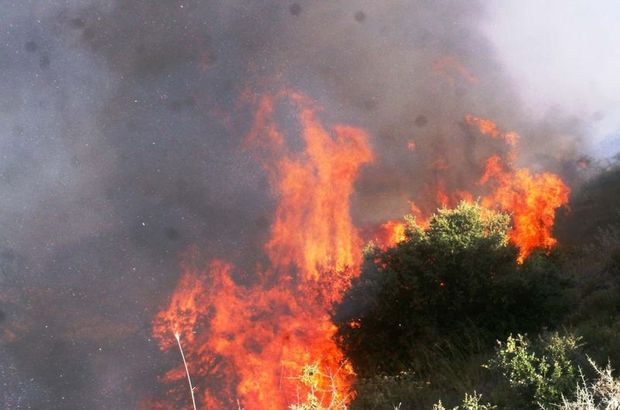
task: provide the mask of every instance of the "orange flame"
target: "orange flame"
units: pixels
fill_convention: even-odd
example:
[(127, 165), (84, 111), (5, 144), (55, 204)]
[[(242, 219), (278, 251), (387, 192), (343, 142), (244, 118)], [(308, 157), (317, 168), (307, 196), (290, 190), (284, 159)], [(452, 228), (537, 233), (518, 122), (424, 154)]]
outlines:
[[(392, 247), (406, 239), (406, 223), (402, 220), (389, 220), (381, 225), (377, 230), (372, 233), (372, 238), (378, 246), (385, 249), (386, 248)], [(417, 224), (422, 227), (426, 227), (428, 223), (421, 210), (414, 202), (410, 202), (410, 215), (415, 218)]]
[(556, 209), (567, 204), (570, 190), (556, 174), (548, 173), (533, 174), (526, 168), (513, 168), (519, 135), (514, 132), (501, 132), (495, 123), (490, 120), (467, 115), (465, 119), (466, 123), (476, 126), (481, 134), (506, 141), (510, 148), (504, 160), (498, 155), (494, 155), (488, 158), (484, 172), (479, 181), (480, 185), (491, 185), (494, 190), (488, 195), (482, 198), (482, 205), (486, 207), (497, 207), (512, 214), (513, 228), (510, 233), (510, 239), (520, 249), (518, 260), (520, 264), (535, 248), (542, 248), (547, 249), (555, 245), (557, 241), (552, 235)]
[(405, 232), (405, 222), (398, 220), (391, 220), (382, 224), (379, 228), (374, 234), (374, 238), (378, 245), (384, 248), (392, 247), (406, 239)]
[[(353, 182), (360, 165), (371, 160), (372, 155), (366, 143), (367, 135), (361, 130), (346, 126), (334, 126), (334, 138), (315, 120), (314, 113), (301, 96), (293, 95), (300, 105), (300, 117), (306, 150), (302, 159), (290, 155), (278, 163), (274, 184), (281, 196), (272, 230), (272, 236), (266, 247), (267, 253), (274, 265), (287, 271), (294, 267), (299, 268), (307, 281), (317, 281), (324, 270), (340, 270), (357, 264), (361, 242), (355, 231), (346, 202), (353, 192)], [(335, 292), (338, 296), (343, 289), (336, 288)]]
[(500, 175), (504, 174), (502, 161), (501, 157), (497, 155), (492, 155), (494, 156), (489, 157), (486, 164), (485, 170), (482, 176), (479, 181), (479, 184), (482, 185), (486, 184), (489, 180)]
[(442, 207), (448, 207), (450, 203), (450, 198), (448, 194), (446, 192), (444, 184), (442, 180), (439, 180), (436, 185), (436, 202)]
[[(265, 164), (279, 202), (265, 251), (271, 263), (268, 269), (259, 271), (257, 283), (246, 287), (236, 282), (233, 265), (215, 260), (203, 270), (194, 258), (186, 258), (183, 264), (183, 274), (167, 308), (159, 313), (154, 321), (153, 332), (163, 350), (169, 349), (174, 343), (172, 332), (179, 332), (184, 341), (189, 370), (196, 385), (198, 403), (211, 409), (233, 408), (238, 398), (245, 409), (285, 409), (300, 397), (306, 397), (311, 388), (320, 393), (321, 400), (347, 403), (350, 399), (354, 371), (334, 341), (336, 326), (331, 322), (329, 313), (333, 302), (340, 300), (352, 277), (359, 274), (361, 241), (351, 220), (347, 206), (359, 168), (373, 158), (364, 131), (348, 126), (336, 126), (329, 132), (318, 121), (306, 97), (293, 92), (260, 98), (253, 128), (248, 137), (249, 143), (268, 147), (279, 160)], [(273, 117), (279, 101), (292, 101), (299, 113), (304, 151), (290, 151)], [(173, 385), (165, 400), (179, 402), (184, 399), (183, 369), (178, 367), (165, 375), (163, 381)], [(298, 376), (308, 364), (318, 364), (324, 377), (317, 378), (310, 384), (299, 383)]]
[[(510, 239), (519, 249), (518, 263), (521, 263), (536, 248), (548, 249), (555, 245), (557, 241), (552, 235), (556, 209), (567, 204), (570, 190), (557, 175), (550, 173), (533, 173), (525, 168), (517, 168), (513, 165), (516, 160), (519, 136), (516, 132), (504, 132), (493, 121), (468, 114), (464, 119), (465, 123), (475, 128), (480, 134), (505, 143), (508, 149), (502, 154), (491, 155), (488, 159), (478, 183), (487, 193), (481, 196), (481, 205), (488, 208), (498, 208), (512, 215), (513, 227), (509, 234)], [(449, 164), (441, 155), (432, 164), (432, 169), (436, 172), (432, 191), (436, 204), (443, 206), (451, 206), (460, 201), (474, 202), (474, 195), (466, 191), (448, 192), (440, 171), (448, 168)], [(401, 221), (392, 220), (381, 225), (373, 237), (381, 247), (390, 247), (405, 239), (405, 226)], [(412, 202), (412, 211), (423, 227), (426, 219)]]
[(520, 251), (518, 261), (522, 262), (535, 248), (543, 248), (547, 249), (555, 245), (557, 241), (552, 235), (552, 230), (555, 218), (555, 210), (568, 202), (569, 189), (556, 174), (549, 173), (533, 174), (527, 169), (519, 169), (515, 171), (495, 173), (497, 185), (493, 193), (482, 199), (483, 206), (491, 207), (496, 206), (512, 214), (513, 222), (513, 228), (510, 233), (510, 238), (514, 244), (518, 246)]

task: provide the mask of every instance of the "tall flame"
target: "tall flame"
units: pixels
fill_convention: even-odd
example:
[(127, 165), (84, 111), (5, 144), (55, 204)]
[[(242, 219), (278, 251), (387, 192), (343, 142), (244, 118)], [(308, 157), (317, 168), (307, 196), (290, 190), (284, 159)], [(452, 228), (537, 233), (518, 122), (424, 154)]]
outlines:
[[(214, 409), (235, 407), (238, 399), (244, 409), (285, 409), (291, 404), (304, 400), (311, 391), (320, 392), (317, 397), (325, 402), (345, 404), (349, 401), (354, 372), (334, 341), (336, 328), (329, 318), (332, 304), (341, 299), (353, 276), (358, 275), (361, 241), (349, 215), (348, 204), (357, 174), (362, 165), (373, 160), (368, 137), (362, 130), (348, 126), (335, 126), (329, 131), (319, 123), (314, 110), (306, 97), (300, 94), (288, 92), (260, 98), (254, 120), (254, 126), (248, 137), (248, 144), (267, 147), (272, 161), (265, 162), (273, 189), (279, 201), (271, 228), (271, 237), (264, 248), (271, 265), (257, 272), (257, 281), (250, 285), (238, 284), (233, 264), (216, 260), (203, 269), (196, 256), (184, 258), (182, 276), (167, 308), (158, 313), (152, 330), (164, 351), (175, 343), (174, 331), (184, 340), (189, 371), (196, 383), (199, 406)], [(274, 113), (280, 102), (292, 102), (298, 113), (304, 150), (298, 152), (290, 149), (274, 118)], [(184, 371), (180, 367), (167, 373), (163, 378), (171, 387), (166, 400), (176, 403), (184, 402)], [(312, 383), (300, 383), (298, 377), (308, 365), (316, 365), (322, 372), (313, 376)]]
[(489, 185), (492, 189), (491, 193), (483, 197), (481, 202), (483, 206), (491, 208), (496, 207), (510, 213), (513, 220), (513, 227), (509, 234), (511, 240), (519, 249), (518, 261), (522, 262), (535, 248), (542, 248), (547, 249), (555, 245), (557, 241), (552, 235), (556, 209), (568, 202), (569, 194), (569, 189), (557, 175), (548, 172), (533, 174), (528, 168), (515, 168), (513, 164), (517, 156), (517, 151), (519, 136), (516, 132), (502, 132), (496, 124), (490, 120), (469, 115), (464, 118), (466, 123), (477, 127), (481, 134), (505, 141), (509, 148), (508, 152), (503, 159), (500, 155), (494, 155), (488, 158), (484, 172), (479, 182), (482, 185)]

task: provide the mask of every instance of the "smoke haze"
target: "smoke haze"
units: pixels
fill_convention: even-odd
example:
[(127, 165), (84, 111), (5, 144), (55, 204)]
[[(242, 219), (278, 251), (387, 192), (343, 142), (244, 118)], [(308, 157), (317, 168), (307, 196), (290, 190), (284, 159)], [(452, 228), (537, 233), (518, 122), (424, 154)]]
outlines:
[[(159, 390), (157, 376), (179, 358), (161, 353), (150, 335), (151, 321), (178, 281), (178, 255), (194, 244), (205, 257), (224, 257), (249, 270), (264, 256), (261, 247), (273, 217), (274, 200), (261, 164), (243, 142), (253, 117), (243, 97), (289, 88), (299, 90), (316, 101), (325, 122), (359, 125), (369, 132), (377, 160), (363, 171), (352, 208), (355, 224), (364, 228), (407, 213), (411, 199), (428, 211), (437, 204), (432, 192), (440, 180), (449, 191), (474, 187), (488, 154), (501, 148), (479, 138), (462, 122), (466, 113), (495, 120), (504, 130), (513, 130), (522, 135), (520, 164), (561, 173), (569, 182), (576, 177), (575, 161), (587, 147), (584, 138), (587, 120), (561, 110), (533, 117), (513, 76), (484, 29), (493, 15), (478, 1), (281, 1), (209, 0), (165, 1), (76, 0), (48, 1), (3, 1), (0, 40), (0, 187), (0, 356), (0, 401), (10, 408), (83, 409), (130, 409)], [(282, 109), (282, 121), (293, 139), (296, 121)]]

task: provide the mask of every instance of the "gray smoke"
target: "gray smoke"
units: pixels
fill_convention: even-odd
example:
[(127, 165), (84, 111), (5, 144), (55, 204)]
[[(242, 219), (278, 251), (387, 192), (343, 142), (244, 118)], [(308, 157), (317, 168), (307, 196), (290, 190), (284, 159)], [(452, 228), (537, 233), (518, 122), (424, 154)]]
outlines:
[[(560, 115), (533, 123), (523, 113), (513, 85), (478, 27), (486, 15), (480, 1), (283, 1), (215, 0), (160, 1), (81, 0), (51, 1), (3, 1), (0, 17), (0, 149), (1, 214), (0, 223), (0, 400), (6, 408), (87, 409), (129, 409), (163, 391), (156, 378), (179, 360), (175, 355), (161, 353), (150, 336), (150, 323), (157, 310), (166, 304), (179, 276), (178, 255), (195, 244), (204, 256), (226, 258), (248, 272), (262, 256), (261, 245), (267, 235), (274, 204), (264, 172), (252, 152), (241, 147), (251, 119), (249, 109), (238, 106), (242, 92), (276, 92), (284, 87), (300, 90), (318, 102), (325, 122), (345, 122), (367, 129), (378, 160), (363, 171), (353, 206), (356, 222), (362, 227), (407, 213), (409, 198), (431, 208), (433, 184), (441, 177), (449, 189), (467, 189), (479, 175), (484, 157), (499, 147), (482, 140), (461, 122), (466, 113), (492, 118), (505, 128), (523, 134), (521, 162), (571, 175), (573, 158), (579, 147), (580, 122)], [(438, 171), (433, 164), (441, 157), (448, 167)], [(416, 150), (406, 149), (415, 140)]]

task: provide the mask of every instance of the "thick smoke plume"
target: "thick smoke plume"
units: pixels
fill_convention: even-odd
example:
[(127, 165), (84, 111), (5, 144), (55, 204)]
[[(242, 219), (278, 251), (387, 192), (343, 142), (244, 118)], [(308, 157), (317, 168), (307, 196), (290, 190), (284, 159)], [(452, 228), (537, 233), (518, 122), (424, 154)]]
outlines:
[[(252, 267), (265, 258), (262, 247), (275, 208), (262, 164), (243, 142), (253, 120), (245, 100), (285, 88), (299, 90), (316, 101), (326, 122), (344, 122), (364, 128), (370, 134), (376, 162), (364, 169), (352, 207), (356, 225), (364, 228), (407, 213), (410, 199), (428, 211), (437, 205), (435, 192), (439, 183), (448, 191), (471, 188), (480, 176), (487, 155), (499, 148), (479, 138), (462, 120), (468, 114), (494, 119), (501, 127), (521, 133), (520, 163), (561, 173), (570, 181), (574, 174), (573, 159), (579, 147), (579, 122), (569, 118), (549, 118), (541, 124), (525, 117), (512, 84), (479, 27), (486, 17), (482, 3), (470, 1), (217, 1), (77, 0), (46, 2), (24, 0), (3, 4), (0, 39), (1, 145), (0, 281), (0, 401), (10, 408), (88, 409), (133, 408), (158, 388), (157, 377), (175, 358), (163, 355), (149, 336), (151, 319), (178, 282), (178, 254), (195, 244), (206, 257), (225, 257), (241, 267)], [(282, 122), (293, 136), (298, 125), (283, 109)]]

